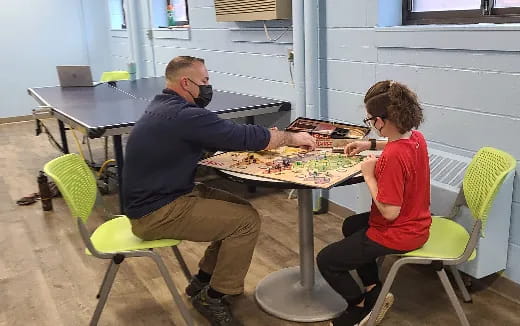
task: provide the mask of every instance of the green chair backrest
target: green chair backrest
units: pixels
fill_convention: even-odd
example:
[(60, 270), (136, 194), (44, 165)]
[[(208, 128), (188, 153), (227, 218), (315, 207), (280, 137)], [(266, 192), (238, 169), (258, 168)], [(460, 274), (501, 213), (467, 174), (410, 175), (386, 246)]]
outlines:
[(474, 218), (482, 220), (482, 230), (484, 230), (488, 214), (493, 202), (502, 182), (508, 173), (515, 169), (516, 165), (516, 159), (509, 154), (503, 151), (489, 147), (483, 147), (475, 154), (466, 171), (463, 181), (464, 196), (468, 206)]
[(47, 163), (44, 167), (44, 172), (54, 180), (65, 200), (71, 212), (73, 217), (80, 218), (86, 223), (91, 213), (95, 203), (97, 194), (97, 186), (96, 181), (92, 172), (83, 159), (77, 154), (69, 154), (58, 157)]
[(130, 75), (128, 71), (111, 71), (107, 72), (103, 72), (100, 82), (106, 82), (122, 80), (128, 80), (130, 79)]

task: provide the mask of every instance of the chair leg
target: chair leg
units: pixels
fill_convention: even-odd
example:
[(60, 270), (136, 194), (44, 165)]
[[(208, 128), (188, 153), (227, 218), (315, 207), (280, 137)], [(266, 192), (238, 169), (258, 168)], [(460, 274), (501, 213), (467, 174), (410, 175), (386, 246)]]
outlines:
[(462, 326), (469, 326), (469, 323), (465, 314), (463, 310), (451, 284), (444, 268), (438, 270), (437, 273), (450, 300), (452, 305), (456, 311), (458, 317)]
[(89, 326), (93, 326), (97, 325), (99, 319), (108, 297), (111, 288), (116, 275), (121, 263), (124, 259), (124, 256), (116, 255), (111, 261), (104, 278), (98, 296), (99, 300), (94, 313)]
[(384, 301), (394, 281), (396, 276), (399, 269), (402, 265), (398, 261), (393, 264), (384, 282), (382, 289), (372, 310), (367, 326), (375, 326), (377, 318), (383, 306)]
[(464, 302), (467, 303), (472, 303), (472, 298), (468, 291), (456, 266), (452, 265), (451, 264), (450, 268), (458, 287), (462, 294)]
[(114, 261), (112, 260), (111, 260), (108, 266), (106, 273), (105, 272), (103, 280), (100, 286), (100, 288), (96, 296), (97, 300), (98, 298), (99, 300), (102, 289), (105, 287), (106, 280), (110, 270), (114, 267), (111, 266), (114, 265)]
[(182, 271), (184, 274), (188, 282), (190, 282), (192, 278), (192, 275), (180, 251), (178, 247), (176, 246), (172, 246), (172, 249), (175, 256), (177, 260), (178, 261)]
[(192, 318), (187, 308), (179, 294), (173, 280), (168, 272), (166, 267), (164, 263), (158, 255), (154, 254), (149, 256), (154, 260), (158, 267), (171, 293), (173, 298), (179, 309), (184, 319), (186, 325), (190, 326), (194, 325)]

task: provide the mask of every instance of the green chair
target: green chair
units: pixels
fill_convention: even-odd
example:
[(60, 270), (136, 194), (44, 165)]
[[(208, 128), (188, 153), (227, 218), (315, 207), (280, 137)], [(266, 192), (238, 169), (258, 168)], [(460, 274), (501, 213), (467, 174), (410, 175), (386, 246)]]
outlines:
[(455, 266), (476, 258), (476, 245), (487, 219), (487, 214), (504, 179), (516, 166), (516, 160), (508, 153), (489, 147), (485, 147), (480, 149), (473, 158), (466, 171), (463, 181), (462, 188), (455, 204), (453, 217), (457, 215), (461, 206), (466, 205), (475, 221), (470, 235), (465, 228), (447, 217), (433, 216), (429, 239), (423, 247), (414, 251), (401, 255), (399, 259), (393, 263), (374, 307), (367, 325), (373, 326), (378, 323), (377, 317), (383, 307), (384, 299), (389, 291), (399, 269), (406, 264), (414, 264), (431, 265), (437, 273), (462, 325), (468, 326), (469, 323), (445, 271), (446, 266), (450, 268), (466, 302), (471, 302), (471, 298)]
[(86, 253), (98, 258), (111, 260), (97, 296), (99, 300), (89, 325), (97, 325), (120, 264), (128, 257), (149, 257), (156, 263), (187, 325), (194, 325), (192, 319), (178, 292), (174, 283), (164, 263), (158, 254), (152, 251), (155, 248), (172, 247), (186, 277), (190, 278), (189, 271), (176, 246), (182, 241), (173, 239), (164, 239), (152, 241), (144, 241), (134, 235), (131, 230), (131, 223), (126, 216), (116, 216), (112, 219), (98, 226), (92, 234), (88, 231), (86, 224), (96, 201), (97, 191), (95, 178), (86, 163), (76, 154), (66, 154), (47, 163), (44, 168), (45, 173), (52, 178), (57, 185), (69, 208), (73, 217), (77, 218), (77, 222), (81, 236), (86, 246)]
[(130, 75), (128, 71), (110, 71), (106, 72), (103, 72), (100, 81), (103, 82), (111, 82), (121, 80), (128, 80), (130, 79)]

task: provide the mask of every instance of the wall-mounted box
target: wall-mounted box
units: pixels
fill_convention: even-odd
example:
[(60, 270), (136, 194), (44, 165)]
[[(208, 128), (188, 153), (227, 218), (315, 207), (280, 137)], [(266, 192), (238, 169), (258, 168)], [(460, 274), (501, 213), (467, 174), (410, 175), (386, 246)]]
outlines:
[(215, 0), (216, 20), (219, 22), (242, 21), (270, 20), (281, 19), (287, 19), (291, 18), (291, 13), (292, 9), (291, 4), (291, 0)]

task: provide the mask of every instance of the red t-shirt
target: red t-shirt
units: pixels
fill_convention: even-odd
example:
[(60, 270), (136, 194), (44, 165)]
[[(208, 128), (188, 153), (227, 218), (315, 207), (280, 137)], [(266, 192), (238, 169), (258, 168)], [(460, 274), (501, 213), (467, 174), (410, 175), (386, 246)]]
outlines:
[(372, 240), (388, 248), (399, 250), (414, 250), (422, 246), (428, 239), (431, 222), (430, 203), (430, 177), (429, 160), (426, 141), (421, 133), (414, 130), (409, 139), (402, 139), (388, 143), (377, 162), (375, 168), (375, 172), (378, 188), (377, 200), (382, 203), (401, 207), (399, 216), (393, 222), (385, 219), (373, 201), (369, 221), (369, 227), (366, 234)]

